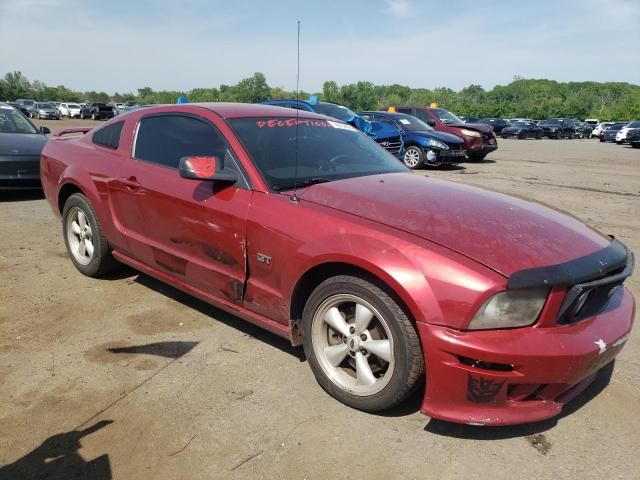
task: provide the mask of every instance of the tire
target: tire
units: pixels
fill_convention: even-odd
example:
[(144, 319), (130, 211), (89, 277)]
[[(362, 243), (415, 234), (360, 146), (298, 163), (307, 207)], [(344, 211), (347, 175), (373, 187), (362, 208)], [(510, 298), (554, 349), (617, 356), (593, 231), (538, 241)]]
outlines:
[(615, 142), (617, 145), (621, 145), (623, 143), (621, 141), (617, 141)]
[(83, 120), (85, 119), (84, 113), (82, 112), (80, 112), (80, 119)]
[(96, 114), (94, 113), (91, 114), (91, 119), (95, 121), (96, 119)]
[(599, 141), (604, 143), (605, 141), (605, 139), (604, 138), (600, 138)]
[(486, 157), (488, 153), (467, 153), (467, 155), (470, 161), (478, 162), (482, 161)]
[[(405, 312), (383, 289), (364, 279), (352, 276), (337, 276), (325, 280), (312, 292), (304, 308), (302, 328), (304, 350), (310, 366), (318, 382), (324, 390), (339, 401), (353, 408), (369, 412), (376, 412), (396, 406), (405, 400), (420, 386), (424, 376), (424, 363), (420, 342), (414, 326)], [(359, 318), (365, 321), (357, 328), (355, 311), (360, 311)], [(377, 354), (365, 349), (376, 345)], [(330, 355), (325, 353), (327, 348), (334, 348)], [(361, 380), (356, 379), (361, 371)]]
[[(105, 238), (104, 233), (93, 208), (91, 204), (84, 195), (77, 193), (70, 196), (65, 203), (63, 210), (63, 234), (67, 251), (73, 263), (80, 272), (89, 277), (98, 277), (115, 270), (119, 265), (111, 254), (111, 249)], [(87, 241), (92, 245), (93, 253), (87, 247)], [(83, 256), (81, 243), (84, 245), (85, 254)], [(74, 224), (80, 232), (75, 231)], [(80, 216), (84, 215), (84, 222)]]
[(540, 140), (542, 139), (542, 135), (540, 134), (536, 134), (535, 138), (536, 140)]
[(640, 148), (640, 143), (634, 143), (636, 144), (631, 144), (631, 147), (636, 149)]
[(414, 170), (418, 169), (422, 167), (424, 163), (424, 153), (420, 147), (416, 146), (411, 146), (407, 148), (403, 157), (403, 163), (409, 168)]

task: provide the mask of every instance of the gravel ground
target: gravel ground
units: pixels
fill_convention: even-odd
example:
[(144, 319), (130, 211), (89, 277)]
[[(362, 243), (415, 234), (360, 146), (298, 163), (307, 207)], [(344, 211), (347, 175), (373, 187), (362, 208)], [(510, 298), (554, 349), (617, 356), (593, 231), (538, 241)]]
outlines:
[[(549, 478), (640, 478), (640, 333), (635, 329), (610, 378), (604, 376), (554, 421), (509, 428), (483, 428), (459, 426), (431, 420), (418, 412), (420, 397), (382, 416), (353, 411), (329, 397), (316, 383), (299, 349), (291, 347), (283, 340), (129, 269), (107, 279), (95, 280), (80, 275), (67, 257), (59, 223), (40, 194), (0, 193), (0, 387), (0, 466), (16, 462), (34, 473), (30, 478), (155, 479), (197, 478), (420, 479)], [(614, 234), (635, 251), (640, 253), (640, 150), (589, 140), (500, 140), (500, 149), (482, 163), (468, 163), (456, 170), (425, 170), (424, 174), (531, 198), (571, 213), (604, 232)], [(52, 129), (71, 124), (92, 125), (92, 121), (41, 121)], [(640, 275), (627, 282), (636, 297), (640, 298)], [(15, 478), (7, 467), (0, 467), (0, 479)]]

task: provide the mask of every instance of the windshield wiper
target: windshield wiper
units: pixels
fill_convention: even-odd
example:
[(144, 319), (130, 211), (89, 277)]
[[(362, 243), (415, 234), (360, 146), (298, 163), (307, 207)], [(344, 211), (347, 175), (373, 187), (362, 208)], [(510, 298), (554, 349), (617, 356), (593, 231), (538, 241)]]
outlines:
[(313, 177), (294, 183), (282, 184), (274, 186), (273, 189), (277, 191), (291, 189), (298, 187), (305, 187), (321, 183), (331, 182), (332, 180), (327, 178), (321, 177)]

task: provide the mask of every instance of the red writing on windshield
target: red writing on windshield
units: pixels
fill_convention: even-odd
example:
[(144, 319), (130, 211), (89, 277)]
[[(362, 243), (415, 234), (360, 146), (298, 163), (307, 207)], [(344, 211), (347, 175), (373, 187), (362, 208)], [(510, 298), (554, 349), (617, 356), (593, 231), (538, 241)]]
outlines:
[(298, 119), (288, 119), (284, 120), (280, 119), (273, 119), (271, 120), (257, 121), (256, 124), (260, 129), (265, 127), (269, 128), (280, 127), (293, 127), (299, 125), (321, 127), (331, 127), (326, 121)]

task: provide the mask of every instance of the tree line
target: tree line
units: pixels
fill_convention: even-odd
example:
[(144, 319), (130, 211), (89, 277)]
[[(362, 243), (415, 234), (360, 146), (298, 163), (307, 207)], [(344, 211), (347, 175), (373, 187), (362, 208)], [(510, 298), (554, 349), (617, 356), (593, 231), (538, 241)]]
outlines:
[[(471, 85), (459, 91), (444, 87), (429, 89), (395, 85), (378, 85), (365, 81), (342, 85), (332, 81), (325, 81), (321, 92), (312, 92), (321, 100), (342, 104), (356, 111), (377, 109), (393, 105), (428, 105), (435, 102), (460, 116), (495, 117), (508, 118), (521, 117), (539, 119), (554, 117), (591, 118), (606, 120), (640, 118), (640, 86), (621, 82), (560, 82), (544, 79), (527, 79), (516, 77), (507, 85), (498, 85), (487, 91), (479, 85)], [(282, 88), (269, 86), (264, 75), (258, 72), (234, 85), (222, 85), (218, 87), (196, 88), (186, 91), (156, 91), (149, 87), (139, 88), (136, 93), (112, 93), (91, 91), (81, 92), (72, 90), (62, 85), (48, 86), (39, 80), (29, 81), (19, 70), (6, 74), (0, 81), (0, 99), (13, 101), (18, 98), (31, 98), (39, 100), (84, 102), (134, 102), (142, 104), (175, 103), (178, 97), (187, 97), (190, 102), (228, 101), (253, 103), (270, 99), (295, 98), (295, 93)], [(310, 92), (300, 92), (300, 98), (308, 99)]]

